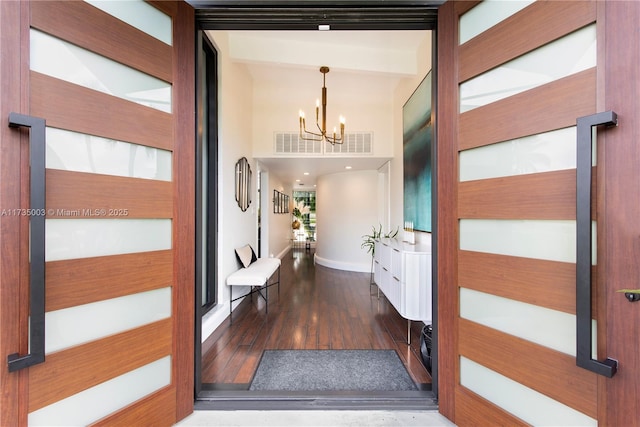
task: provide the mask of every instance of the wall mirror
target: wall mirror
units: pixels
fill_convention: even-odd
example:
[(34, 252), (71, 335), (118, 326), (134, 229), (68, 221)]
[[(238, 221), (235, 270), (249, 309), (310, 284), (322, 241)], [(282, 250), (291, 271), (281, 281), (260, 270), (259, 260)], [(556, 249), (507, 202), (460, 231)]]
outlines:
[(238, 205), (243, 212), (248, 208), (251, 202), (251, 186), (252, 172), (248, 161), (245, 156), (236, 162), (235, 173), (235, 195)]

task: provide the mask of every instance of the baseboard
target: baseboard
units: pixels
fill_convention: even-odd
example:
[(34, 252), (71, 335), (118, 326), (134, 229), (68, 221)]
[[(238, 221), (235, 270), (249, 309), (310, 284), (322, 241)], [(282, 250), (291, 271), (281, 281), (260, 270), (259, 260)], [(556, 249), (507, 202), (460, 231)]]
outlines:
[(201, 342), (204, 342), (218, 327), (229, 315), (229, 311), (228, 300), (227, 303), (219, 304), (203, 316), (202, 321)]
[(336, 269), (348, 271), (361, 272), (371, 273), (371, 264), (369, 263), (364, 264), (356, 263), (347, 263), (339, 261), (328, 259), (318, 256), (316, 252), (314, 259), (315, 263), (331, 268)]

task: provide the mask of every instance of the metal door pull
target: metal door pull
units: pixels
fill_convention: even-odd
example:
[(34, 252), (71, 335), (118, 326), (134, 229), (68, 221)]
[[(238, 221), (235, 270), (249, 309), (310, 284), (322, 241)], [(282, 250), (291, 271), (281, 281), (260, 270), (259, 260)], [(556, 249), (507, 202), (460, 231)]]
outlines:
[[(11, 372), (44, 362), (45, 358), (45, 215), (29, 215), (30, 227), (30, 282), (29, 353), (21, 356), (18, 352), (8, 355), (8, 368)], [(9, 127), (15, 128), (22, 127), (30, 128), (29, 148), (30, 154), (30, 211), (45, 213), (45, 185), (46, 123), (44, 119), (10, 112), (9, 119)]]
[(576, 179), (577, 183), (576, 194), (576, 305), (577, 340), (576, 365), (601, 375), (611, 378), (616, 373), (618, 364), (616, 360), (607, 357), (604, 361), (599, 361), (592, 358), (592, 309), (591, 298), (592, 236), (591, 213), (592, 127), (603, 125), (610, 126), (617, 125), (617, 114), (612, 111), (608, 111), (583, 117), (577, 118), (577, 164)]

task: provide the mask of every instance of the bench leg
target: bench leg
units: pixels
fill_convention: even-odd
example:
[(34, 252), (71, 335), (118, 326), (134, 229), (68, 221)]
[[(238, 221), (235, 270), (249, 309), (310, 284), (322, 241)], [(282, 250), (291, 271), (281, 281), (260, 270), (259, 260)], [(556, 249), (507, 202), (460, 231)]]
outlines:
[[(277, 271), (277, 282), (269, 283), (271, 277), (268, 278), (265, 283), (261, 286), (250, 286), (250, 292), (233, 299), (232, 288), (230, 290), (230, 324), (232, 324), (232, 312), (233, 310), (232, 303), (237, 300), (245, 297), (249, 295), (252, 302), (252, 296), (255, 291), (265, 300), (265, 313), (268, 314), (268, 287), (274, 285), (278, 285), (278, 295), (280, 295), (280, 266), (278, 266)], [(265, 288), (265, 293), (263, 294), (261, 288)]]

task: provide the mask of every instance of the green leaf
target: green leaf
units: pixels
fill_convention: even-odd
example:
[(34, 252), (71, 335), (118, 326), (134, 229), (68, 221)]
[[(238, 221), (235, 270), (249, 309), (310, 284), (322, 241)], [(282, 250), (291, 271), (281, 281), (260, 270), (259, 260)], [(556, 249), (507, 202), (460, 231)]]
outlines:
[(372, 226), (372, 232), (370, 235), (366, 234), (362, 236), (363, 240), (361, 247), (362, 249), (366, 249), (367, 253), (371, 253), (372, 256), (374, 256), (375, 248), (375, 242), (383, 237), (388, 238), (393, 238), (397, 236), (399, 230), (399, 226), (393, 231), (391, 231), (385, 234), (383, 232), (381, 223), (378, 227)]

